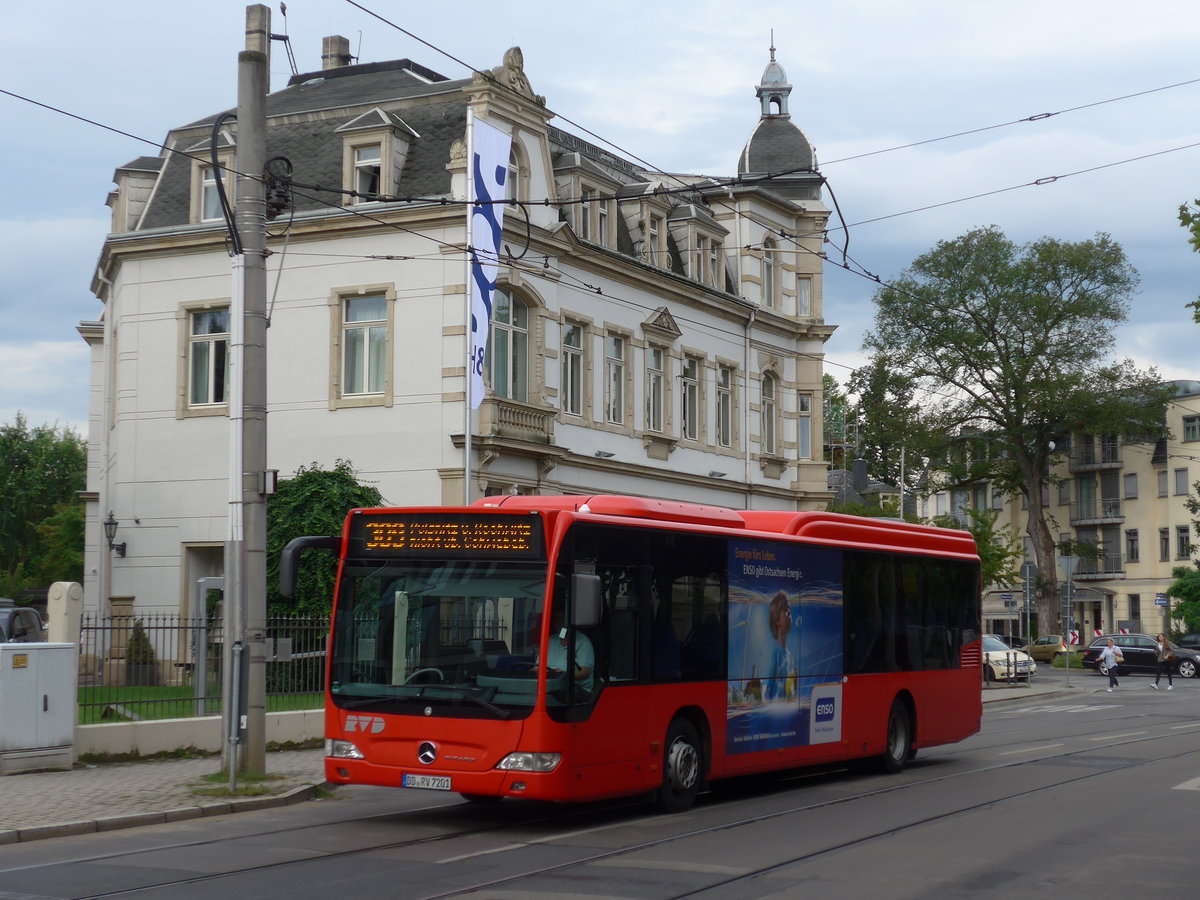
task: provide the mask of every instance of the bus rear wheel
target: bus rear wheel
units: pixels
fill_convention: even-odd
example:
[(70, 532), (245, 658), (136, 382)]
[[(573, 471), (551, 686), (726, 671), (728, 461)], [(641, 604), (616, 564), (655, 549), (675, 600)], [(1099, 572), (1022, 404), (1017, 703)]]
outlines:
[(913, 742), (911, 721), (906, 707), (902, 701), (895, 700), (890, 710), (887, 727), (886, 750), (880, 761), (884, 771), (894, 774), (902, 771), (907, 761), (913, 757)]
[(691, 723), (683, 719), (675, 719), (668, 730), (664, 748), (663, 777), (659, 797), (659, 805), (664, 811), (672, 813), (684, 811), (692, 806), (700, 788), (703, 768), (703, 753), (697, 733)]

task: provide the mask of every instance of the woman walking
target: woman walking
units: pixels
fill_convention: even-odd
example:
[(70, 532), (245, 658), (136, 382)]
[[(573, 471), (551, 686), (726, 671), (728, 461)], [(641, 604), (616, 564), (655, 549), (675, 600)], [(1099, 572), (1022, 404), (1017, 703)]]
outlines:
[(1105, 666), (1109, 679), (1108, 692), (1112, 692), (1114, 687), (1118, 686), (1117, 673), (1118, 664), (1123, 661), (1123, 656), (1115, 646), (1113, 638), (1109, 638), (1104, 649), (1102, 650), (1098, 661), (1100, 665)]
[(1165, 673), (1168, 679), (1168, 690), (1173, 689), (1172, 678), (1172, 665), (1174, 661), (1175, 655), (1163, 633), (1158, 633), (1157, 640), (1156, 658), (1157, 662), (1155, 682), (1151, 686), (1157, 691), (1161, 677)]

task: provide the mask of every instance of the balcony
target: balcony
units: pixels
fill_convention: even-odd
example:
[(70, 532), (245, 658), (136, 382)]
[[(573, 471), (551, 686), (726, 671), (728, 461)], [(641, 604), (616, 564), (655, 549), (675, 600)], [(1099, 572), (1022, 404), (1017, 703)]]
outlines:
[(1124, 521), (1124, 514), (1121, 500), (1117, 498), (1094, 499), (1078, 501), (1071, 504), (1071, 515), (1070, 524), (1074, 526), (1103, 524), (1118, 524)]
[(481, 435), (499, 437), (534, 443), (553, 444), (555, 414), (554, 410), (522, 402), (493, 397), (483, 400), (479, 412), (479, 431)]
[(1105, 438), (1098, 441), (1086, 440), (1072, 448), (1068, 455), (1069, 471), (1073, 473), (1122, 468), (1123, 464), (1120, 452), (1120, 441), (1115, 438)]
[(1103, 580), (1124, 574), (1124, 554), (1119, 553), (1106, 553), (1098, 559), (1080, 558), (1073, 576), (1074, 581), (1092, 581)]

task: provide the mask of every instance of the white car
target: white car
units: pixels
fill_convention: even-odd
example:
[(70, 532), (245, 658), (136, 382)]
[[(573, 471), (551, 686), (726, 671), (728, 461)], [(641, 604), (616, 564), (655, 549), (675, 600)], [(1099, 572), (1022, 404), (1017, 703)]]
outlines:
[(984, 635), (983, 640), (983, 672), (985, 681), (1001, 680), (1008, 681), (1029, 677), (1037, 673), (1037, 663), (1023, 651), (1011, 649), (996, 637)]

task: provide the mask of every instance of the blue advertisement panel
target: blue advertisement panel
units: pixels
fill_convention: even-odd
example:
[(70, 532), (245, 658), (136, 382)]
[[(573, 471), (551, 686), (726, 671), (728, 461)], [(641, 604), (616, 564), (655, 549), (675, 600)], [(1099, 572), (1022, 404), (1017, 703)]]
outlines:
[(736, 754), (841, 740), (843, 622), (841, 552), (827, 548), (759, 541), (731, 541), (729, 552), (729, 644), (727, 706), (727, 753)]

